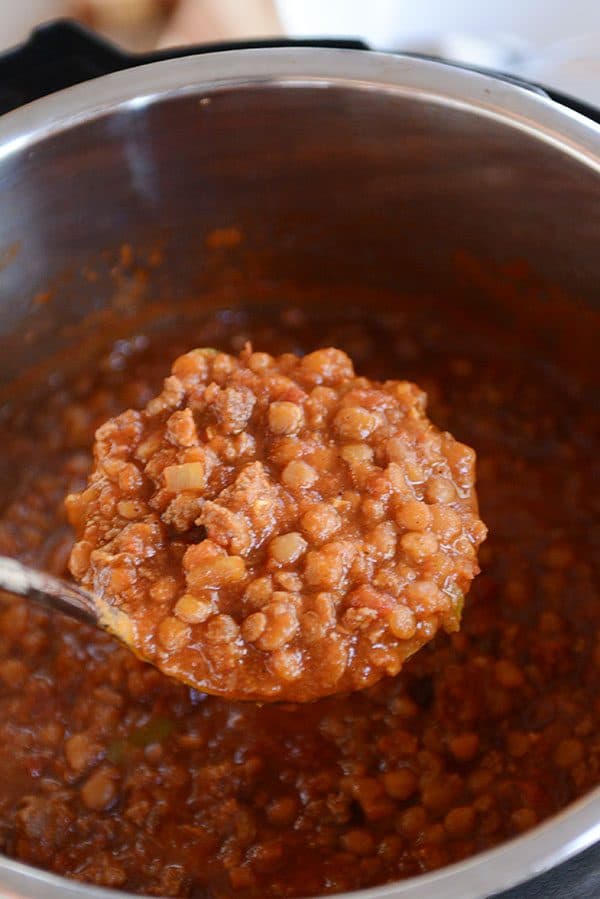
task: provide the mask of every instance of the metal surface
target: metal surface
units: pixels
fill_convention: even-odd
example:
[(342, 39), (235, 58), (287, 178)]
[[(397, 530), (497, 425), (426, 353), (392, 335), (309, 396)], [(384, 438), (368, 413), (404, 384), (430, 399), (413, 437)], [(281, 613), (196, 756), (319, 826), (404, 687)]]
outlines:
[[(44, 362), (56, 349), (75, 354), (74, 324), (111, 304), (126, 316), (157, 297), (170, 297), (172, 315), (188, 294), (209, 283), (211, 270), (203, 239), (214, 228), (235, 225), (244, 233), (243, 251), (264, 277), (325, 285), (346, 283), (419, 292), (435, 291), (440, 301), (482, 303), (462, 289), (452, 262), (458, 250), (494, 261), (526, 259), (541, 279), (591, 305), (598, 305), (598, 241), (600, 234), (600, 127), (528, 90), (436, 63), (360, 52), (327, 50), (255, 50), (170, 61), (112, 75), (43, 99), (0, 119), (0, 246), (7, 262), (0, 274), (0, 376), (6, 385), (21, 373), (25, 362)], [(600, 793), (596, 791), (525, 836), (458, 864), (420, 878), (352, 894), (365, 898), (482, 899), (529, 878), (600, 839)], [(0, 862), (0, 891), (11, 897), (103, 899), (122, 894), (75, 884), (2, 858)], [(553, 329), (577, 328), (580, 314), (544, 322), (545, 292), (530, 295), (544, 328), (529, 330), (518, 309), (508, 309), (501, 290), (489, 292), (484, 313), (510, 322), (523, 344), (552, 346)], [(138, 295), (114, 275), (114, 256), (124, 240), (138, 248), (160, 245), (166, 262)], [(581, 370), (597, 375), (597, 337), (580, 328), (573, 340)], [(35, 296), (51, 288), (51, 302), (40, 303)]]
[[(451, 276), (451, 246), (506, 260), (518, 251), (545, 277), (597, 302), (596, 248), (599, 228), (597, 126), (534, 93), (482, 76), (434, 63), (352, 51), (257, 50), (170, 61), (112, 75), (60, 92), (5, 116), (0, 122), (0, 248), (17, 247), (15, 259), (2, 271), (1, 376), (11, 378), (22, 366), (21, 348), (14, 339), (28, 313), (28, 357), (34, 363), (62, 344), (58, 328), (105, 304), (111, 269), (97, 259), (100, 250), (116, 249), (124, 240), (134, 245), (164, 244), (169, 264), (148, 292), (181, 298), (203, 269), (202, 239), (213, 227), (235, 223), (246, 233), (245, 250), (267, 254), (269, 271), (280, 277), (306, 277), (408, 288), (444, 290)], [(48, 289), (70, 268), (71, 283), (61, 282), (61, 302), (42, 308), (33, 300)], [(78, 275), (94, 261), (97, 278), (92, 284)]]
[(11, 558), (0, 556), (0, 589), (31, 600), (53, 611), (58, 611), (91, 625), (97, 625), (97, 619), (93, 596), (75, 584), (69, 583), (44, 572), (35, 570)]

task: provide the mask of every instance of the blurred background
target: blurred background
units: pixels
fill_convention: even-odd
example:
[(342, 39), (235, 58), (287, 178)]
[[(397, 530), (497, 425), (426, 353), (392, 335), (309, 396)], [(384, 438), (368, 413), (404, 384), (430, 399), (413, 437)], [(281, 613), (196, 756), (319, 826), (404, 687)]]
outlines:
[(534, 80), (600, 106), (600, 0), (418, 0), (292, 0), (17, 0), (0, 0), (0, 49), (21, 42), (35, 25), (59, 17), (73, 17), (128, 49), (140, 51), (177, 45), (272, 36), (360, 36), (374, 49), (420, 51), (463, 62), (500, 69)]

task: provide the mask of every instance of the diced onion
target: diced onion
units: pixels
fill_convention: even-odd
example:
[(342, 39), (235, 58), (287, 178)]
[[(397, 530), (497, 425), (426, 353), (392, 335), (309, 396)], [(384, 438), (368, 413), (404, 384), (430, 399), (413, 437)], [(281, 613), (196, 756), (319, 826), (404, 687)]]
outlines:
[(187, 575), (187, 584), (190, 589), (217, 588), (243, 580), (246, 575), (246, 566), (244, 560), (237, 556), (226, 556), (222, 557), (216, 557), (206, 561), (203, 565), (190, 570)]
[(166, 490), (176, 493), (186, 490), (200, 490), (204, 488), (206, 483), (205, 472), (205, 465), (201, 462), (190, 462), (166, 467), (164, 471)]

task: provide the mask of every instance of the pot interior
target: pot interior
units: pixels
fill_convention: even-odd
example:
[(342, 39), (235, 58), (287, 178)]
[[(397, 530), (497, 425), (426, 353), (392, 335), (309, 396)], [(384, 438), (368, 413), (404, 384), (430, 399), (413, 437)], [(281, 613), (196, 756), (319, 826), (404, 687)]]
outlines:
[[(170, 357), (196, 343), (236, 350), (247, 336), (273, 351), (310, 349), (322, 342), (342, 345), (372, 377), (412, 377), (428, 386), (434, 418), (480, 450), (482, 512), (493, 532), (481, 577), (474, 588), (468, 637), (470, 658), (482, 657), (493, 674), (505, 651), (506, 623), (497, 628), (489, 620), (501, 605), (520, 634), (520, 662), (551, 669), (552, 708), (543, 702), (549, 684), (536, 683), (522, 695), (524, 720), (506, 682), (489, 694), (496, 697), (498, 740), (485, 743), (489, 765), (500, 746), (508, 765), (521, 733), (539, 734), (554, 753), (572, 721), (564, 707), (578, 677), (567, 665), (563, 690), (559, 663), (528, 654), (526, 634), (538, 628), (545, 598), (568, 631), (566, 650), (581, 638), (587, 666), (591, 583), (587, 527), (596, 498), (590, 495), (579, 510), (573, 497), (585, 493), (582, 471), (592, 458), (592, 394), (598, 383), (597, 239), (600, 225), (600, 180), (588, 167), (532, 134), (468, 110), (365, 87), (305, 83), (225, 88), (130, 105), (46, 137), (29, 152), (7, 154), (0, 162), (0, 246), (4, 247), (0, 325), (0, 359), (5, 421), (13, 428), (18, 398), (45, 391), (57, 421), (77, 431), (77, 420), (57, 396), (75, 371), (92, 364), (99, 383), (108, 369), (117, 393), (121, 369), (155, 388)], [(446, 736), (437, 744), (435, 703), (452, 702), (452, 685), (434, 672), (453, 665), (473, 677), (465, 649), (441, 643), (409, 675), (412, 701), (424, 717), (414, 738), (423, 752), (444, 754)], [(17, 441), (2, 460), (3, 498), (7, 509), (33, 456)], [(554, 811), (594, 785), (568, 770)], [(587, 534), (573, 581), (561, 561), (561, 545)], [(265, 711), (261, 728), (294, 745), (293, 727)], [(529, 611), (521, 600), (531, 585), (528, 560), (535, 558), (535, 600)], [(363, 725), (374, 717), (378, 700), (357, 699)], [(474, 773), (455, 757), (450, 772), (466, 782)], [(534, 791), (531, 778), (521, 785), (515, 773), (506, 789)], [(395, 721), (395, 734), (410, 742), (411, 725)], [(582, 604), (582, 619), (566, 608), (564, 596)], [(506, 837), (535, 822), (523, 814)], [(80, 433), (81, 449), (92, 439), (89, 419)], [(548, 516), (548, 496), (553, 489), (559, 498)], [(585, 701), (579, 693), (575, 700), (582, 724)], [(523, 794), (523, 808), (543, 801)], [(47, 860), (26, 856), (25, 860), (47, 867)], [(339, 887), (370, 885), (363, 879)], [(526, 549), (510, 555), (519, 540)], [(124, 341), (106, 355), (116, 337)], [(462, 731), (476, 727), (465, 717)], [(440, 865), (456, 859), (440, 854)], [(561, 520), (560, 502), (569, 506)]]
[[(153, 299), (179, 301), (224, 281), (227, 271), (248, 273), (254, 284), (258, 278), (324, 286), (351, 285), (435, 294), (441, 302), (463, 303), (467, 313), (503, 318), (536, 341), (550, 339), (550, 330), (571, 329), (578, 350), (571, 361), (591, 360), (590, 324), (585, 313), (555, 310), (560, 297), (598, 308), (596, 248), (600, 224), (600, 180), (591, 169), (534, 136), (480, 114), (388, 91), (307, 84), (253, 85), (195, 93), (120, 108), (45, 138), (30, 151), (9, 153), (0, 161), (0, 194), (4, 213), (0, 227), (0, 243), (3, 253), (0, 336), (2, 377), (9, 381), (23, 368), (22, 335), (26, 338), (28, 361), (36, 362), (70, 342), (63, 328), (110, 304), (121, 317)], [(528, 303), (512, 303), (498, 283), (497, 265), (508, 266), (509, 277), (521, 279), (528, 291)], [(243, 238), (233, 252), (216, 254), (209, 235), (216, 229), (234, 227)], [(118, 265), (123, 244), (135, 248), (137, 264), (122, 277)]]

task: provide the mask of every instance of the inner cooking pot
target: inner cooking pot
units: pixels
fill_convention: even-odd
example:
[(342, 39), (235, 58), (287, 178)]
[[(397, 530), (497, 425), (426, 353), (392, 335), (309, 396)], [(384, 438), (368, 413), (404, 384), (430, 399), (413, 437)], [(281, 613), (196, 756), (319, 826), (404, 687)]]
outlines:
[[(552, 355), (566, 371), (597, 387), (598, 297), (598, 239), (600, 235), (600, 127), (552, 100), (544, 92), (432, 61), (353, 50), (284, 48), (241, 50), (161, 62), (106, 76), (47, 97), (0, 119), (0, 251), (0, 366), (3, 392), (13, 395), (21, 382), (26, 390), (51, 368), (85, 358), (103, 320), (125, 335), (143, 317), (164, 320), (203, 311), (207, 303), (226, 309), (249, 297), (259, 284), (273, 302), (285, 302), (285, 284), (305, 289), (308, 303), (314, 288), (369, 288), (387, 309), (397, 293), (455, 304), (467, 330), (472, 319), (500, 324), (522, 347)], [(594, 842), (600, 834), (600, 797), (596, 792), (516, 841), (433, 874), (367, 891), (365, 896), (459, 896), (464, 899), (486, 896), (529, 877)], [(16, 896), (106, 896), (107, 892), (69, 883), (12, 861), (0, 861), (0, 890)]]

